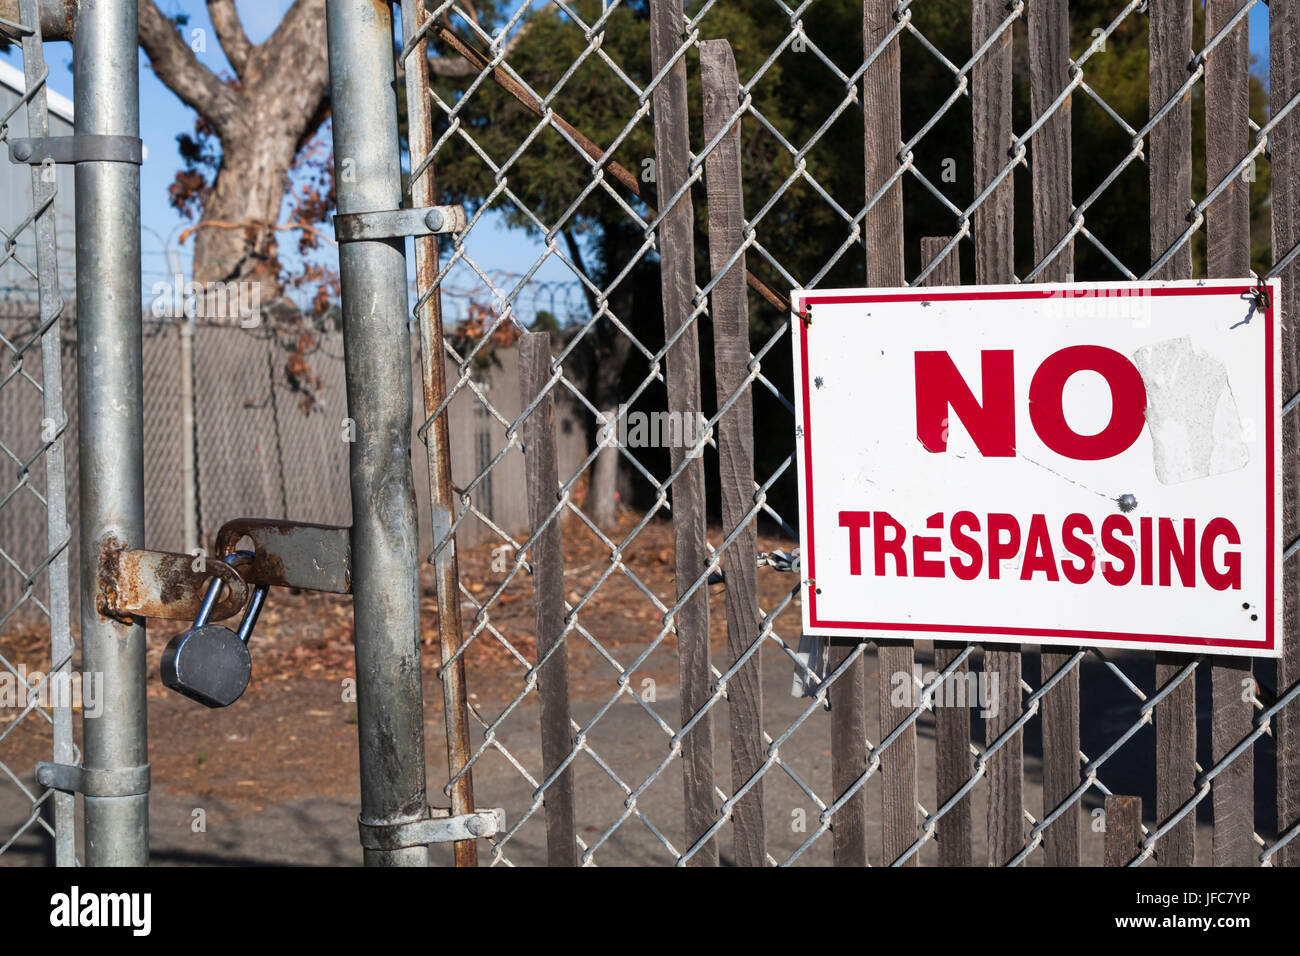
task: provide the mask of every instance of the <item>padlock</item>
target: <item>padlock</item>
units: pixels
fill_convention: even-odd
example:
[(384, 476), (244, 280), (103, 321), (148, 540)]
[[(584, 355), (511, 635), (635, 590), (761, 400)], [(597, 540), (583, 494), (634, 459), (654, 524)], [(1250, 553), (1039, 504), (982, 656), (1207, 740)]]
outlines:
[[(247, 645), (266, 597), (267, 586), (257, 586), (253, 592), (237, 633), (224, 626), (207, 623), (222, 588), (222, 580), (216, 577), (210, 585), (193, 627), (173, 638), (163, 653), (160, 668), (163, 685), (210, 708), (229, 706), (242, 696), (251, 678), (251, 659)], [(243, 550), (223, 558), (229, 564), (238, 558), (252, 559), (252, 553)]]

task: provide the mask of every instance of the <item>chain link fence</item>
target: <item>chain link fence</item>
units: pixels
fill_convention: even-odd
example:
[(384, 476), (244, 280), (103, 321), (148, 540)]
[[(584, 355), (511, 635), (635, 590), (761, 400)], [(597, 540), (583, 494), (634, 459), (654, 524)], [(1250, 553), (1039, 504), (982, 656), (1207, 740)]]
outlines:
[[(490, 864), (1143, 864), (1294, 864), (1300, 820), (1300, 732), (1295, 562), (1287, 563), (1285, 653), (1278, 664), (1198, 656), (877, 641), (830, 646), (799, 633), (788, 290), (830, 287), (1235, 276), (1281, 277), (1287, 307), (1300, 253), (1300, 177), (1296, 173), (1299, 11), (1293, 0), (1068, 4), (1061, 0), (890, 3), (558, 0), (544, 7), (405, 0), (400, 10), (410, 176), (400, 185), (387, 152), (399, 139), (369, 95), (391, 95), (392, 63), (368, 74), (392, 39), (385, 14), (342, 0), (329, 6), (336, 145), (361, 173), (340, 183), (341, 214), (405, 205), (465, 204), (466, 229), (414, 240), (424, 421), (405, 419), (406, 346), (392, 308), (404, 279), (393, 245), (371, 241), (341, 250), (350, 403), (362, 438), (350, 445), (355, 579), (364, 846), (376, 862), (422, 862), (424, 849), (391, 834), (419, 820), (424, 768), (418, 674), (407, 633), (420, 626), (404, 577), (417, 514), (406, 500), (405, 429), (425, 440), (429, 516), (451, 812), (503, 807), (509, 824), (489, 842)], [(34, 610), (43, 620), (22, 660), (0, 658), (0, 679), (21, 681), (23, 705), (5, 708), (0, 735), (0, 793), (31, 808), (0, 850), (52, 833), (55, 862), (75, 863), (74, 796), (34, 785), (34, 759), (77, 765), (70, 702), (50, 705), (39, 691), (72, 667), (61, 329), (51, 182), (33, 168), (29, 216), (6, 224), (3, 267), (40, 284), (36, 319), (0, 332), (9, 361), (0, 383), (6, 408), (41, 404), (0, 440), (10, 477), (0, 489), (0, 527), (27, 529), (0, 542), (0, 629)], [(139, 626), (87, 618), (87, 662), (118, 682), (114, 724), (91, 734), (105, 772), (143, 771)], [(145, 798), (138, 784), (95, 807), (102, 862), (144, 860)], [(27, 93), (8, 111), (0, 137), (25, 110), (30, 136), (47, 132), (37, 3), (23, 0), (21, 22), (0, 25), (22, 47)], [(541, 239), (537, 260), (504, 273), (481, 264), (500, 215)], [(228, 507), (306, 517), (286, 481), (266, 486), (266, 469)], [(101, 534), (129, 494), (127, 466), (92, 477), (91, 525)], [(316, 444), (289, 441), (274, 388), (254, 430), (284, 461), (321, 455)], [(541, 323), (536, 273), (556, 259), (581, 288)], [(1284, 418), (1286, 541), (1297, 539), (1296, 415)], [(97, 421), (95, 448), (135, 444), (127, 400)], [(473, 289), (475, 334), (443, 327), (442, 296)], [(106, 345), (131, 317), (98, 302), (81, 334)], [(978, 709), (946, 703), (951, 682), (999, 678)], [(93, 183), (131, 200), (130, 171), (90, 162)], [(199, 395), (233, 379), (196, 347)], [(521, 335), (517, 365), (482, 374), (496, 344)], [(1296, 345), (1284, 323), (1284, 394), (1300, 391)], [(259, 384), (277, 376), (266, 348), (240, 367)], [(214, 456), (242, 466), (258, 451), (227, 441)], [(130, 253), (101, 242), (88, 270)], [(130, 362), (98, 384), (128, 393)], [(647, 421), (669, 430), (645, 441), (630, 437)], [(1251, 45), (1248, 24), (1268, 24), (1269, 42)], [(455, 862), (476, 862), (474, 841), (460, 841)], [(1135, 836), (1127, 848), (1111, 838), (1121, 819)], [(456, 402), (470, 409), (473, 430), (455, 424)], [(108, 132), (133, 131), (128, 109)]]
[[(0, 684), (5, 694), (0, 714), (0, 798), (6, 805), (26, 803), (28, 812), (4, 816), (22, 821), (9, 832), (0, 833), (0, 856), (20, 841), (43, 841), (51, 863), (75, 864), (74, 796), (37, 786), (34, 775), (35, 758), (78, 763), (72, 723), (74, 647), (70, 629), (69, 572), (70, 535), (66, 509), (65, 440), (68, 420), (63, 389), (62, 332), (65, 305), (59, 286), (55, 229), (55, 203), (58, 186), (53, 165), (11, 169), (28, 181), (10, 193), (11, 208), (19, 210), (22, 217), (0, 224), (5, 243), (0, 262), (0, 285), (29, 291), (19, 308), (30, 320), (4, 327), (0, 340), (6, 360), (0, 376), (0, 408), (29, 406), (32, 412), (20, 422), (7, 419), (0, 441), (5, 477), (0, 486), (0, 513), (7, 532), (0, 540), (0, 594), (0, 632), (24, 615), (44, 622), (12, 657), (0, 655)], [(21, 48), (25, 90), (7, 105), (0, 126), (0, 141), (7, 147), (12, 137), (45, 137), (50, 131), (44, 57), (36, 2), (25, 0), (18, 5), (22, 22), (4, 22), (0, 28), (6, 41)]]
[[(871, 285), (982, 283), (1257, 275), (1283, 278), (1286, 308), (1300, 250), (1297, 179), (1287, 153), (1296, 144), (1300, 15), (1292, 2), (1066, 4), (1063, 0), (867, 3), (569, 2), (481, 10), (454, 1), (403, 4), (411, 157), (409, 205), (471, 199), (469, 226), (444, 243), (420, 286), (419, 317), (445, 286), (489, 287), (493, 330), (524, 325), (516, 305), (543, 264), (561, 261), (585, 292), (570, 333), (531, 380), (522, 414), (504, 413), (471, 375), (479, 346), (442, 342), (457, 371), (429, 408), (423, 438), (455, 397), (472, 394), (505, 440), (460, 493), (455, 535), (481, 524), (511, 560), (498, 574), (462, 552), (459, 597), (468, 616), (442, 661), (449, 737), (448, 795), (506, 809), (510, 827), (491, 841), (490, 863), (844, 863), (1101, 863), (1108, 801), (1123, 793), (1148, 796), (1138, 840), (1119, 862), (1293, 864), (1300, 814), (1295, 565), (1286, 570), (1287, 635), (1282, 663), (1090, 650), (864, 643), (828, 649), (799, 634), (799, 581), (773, 553), (792, 548), (793, 416), (786, 289)], [(476, 502), (510, 449), (544, 441), (529, 417), (562, 394), (585, 410), (590, 434), (639, 414), (704, 411), (707, 424), (686, 448), (640, 449), (614, 439), (559, 475), (556, 497), (542, 474), (530, 533), (508, 534)], [(505, 283), (480, 263), (494, 215), (503, 214), (539, 238), (537, 259)], [(615, 523), (594, 520), (589, 479), (609, 446), (636, 488), (633, 512)], [(1003, 686), (991, 714), (943, 706), (943, 688), (979, 666)], [(916, 706), (890, 703), (894, 674), (914, 689)], [(562, 585), (545, 584), (538, 551), (563, 565)], [(411, 87), (411, 65), (433, 55), (429, 87)], [(1286, 481), (1294, 481), (1295, 418), (1286, 421)], [(1287, 332), (1284, 394), (1300, 385)], [(590, 373), (592, 359), (614, 364), (614, 388)], [(1287, 493), (1286, 541), (1297, 535), (1294, 495)], [(468, 727), (456, 743), (455, 711), (467, 699)], [(430, 561), (445, 565), (452, 544), (443, 536)], [(532, 592), (536, 617), (511, 603)]]

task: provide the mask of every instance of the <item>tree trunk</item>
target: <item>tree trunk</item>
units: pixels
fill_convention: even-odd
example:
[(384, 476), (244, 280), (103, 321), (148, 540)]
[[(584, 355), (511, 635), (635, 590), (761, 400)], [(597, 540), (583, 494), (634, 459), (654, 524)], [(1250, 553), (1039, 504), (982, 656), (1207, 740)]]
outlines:
[(277, 222), (286, 191), (289, 169), (296, 151), (295, 141), (289, 136), (253, 136), (225, 142), (221, 166), (196, 235), (193, 271), (196, 283), (260, 282), (263, 302), (276, 297), (281, 293), (276, 232), (273, 227)]

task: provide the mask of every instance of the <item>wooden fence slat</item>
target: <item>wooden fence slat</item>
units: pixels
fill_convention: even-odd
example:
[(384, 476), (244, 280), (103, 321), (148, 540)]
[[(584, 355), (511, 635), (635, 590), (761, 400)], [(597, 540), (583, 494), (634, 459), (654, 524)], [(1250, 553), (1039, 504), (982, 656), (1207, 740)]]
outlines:
[[(962, 689), (962, 696), (949, 698), (940, 693), (936, 695), (935, 710), (936, 734), (936, 807), (944, 804), (967, 782), (972, 773), (970, 703), (965, 694), (969, 665), (963, 661), (944, 685)], [(937, 831), (940, 866), (971, 866), (973, 861), (971, 796), (968, 792), (939, 821)], [(959, 253), (954, 249), (927, 277), (924, 284), (928, 286), (956, 286), (961, 284)], [(966, 644), (936, 641), (934, 645), (935, 670), (942, 673), (965, 648)], [(926, 267), (933, 262), (950, 241), (950, 237), (923, 237), (921, 241), (921, 260)], [(944, 706), (944, 700), (961, 701), (959, 706)]]
[[(1151, 132), (1148, 146), (1150, 195), (1150, 249), (1153, 263), (1168, 250), (1187, 227), (1191, 200), (1191, 90)], [(1149, 7), (1149, 114), (1153, 115), (1163, 108), (1188, 78), (1188, 67), (1192, 58), (1192, 5), (1190, 0), (1151, 0)], [(1185, 244), (1150, 278), (1161, 279), (1192, 278), (1191, 242)]]
[[(1272, 246), (1273, 262), (1281, 260), (1300, 240), (1300, 112), (1293, 111), (1281, 119), (1270, 134)], [(1271, 0), (1269, 11), (1270, 38), (1269, 71), (1271, 114), (1276, 116), (1300, 89), (1300, 0)], [(1285, 706), (1275, 717), (1274, 735), (1277, 752), (1277, 831), (1283, 834), (1300, 822), (1300, 699)], [(1282, 696), (1300, 680), (1300, 561), (1293, 557), (1283, 568), (1284, 608), (1283, 654), (1277, 665), (1277, 692)], [(1290, 318), (1295, 315), (1294, 297), (1300, 292), (1300, 258), (1281, 271), (1281, 310), (1274, 316), (1282, 335), (1282, 385), (1284, 400), (1300, 390), (1300, 339)], [(1294, 541), (1300, 530), (1300, 414), (1292, 413), (1283, 420), (1282, 435), (1284, 458), (1283, 501), (1284, 542)], [(1300, 866), (1300, 840), (1294, 840), (1271, 858), (1277, 866)]]
[[(683, 421), (696, 421), (701, 408), (698, 327), (690, 318), (695, 287), (693, 212), (689, 189), (672, 208), (663, 213), (657, 236), (660, 265), (665, 334), (669, 339), (689, 322), (689, 326), (666, 354), (666, 375), (669, 412)], [(655, 90), (652, 97), (657, 180), (662, 207), (686, 184), (690, 160), (686, 60), (679, 56)], [(692, 460), (672, 484), (676, 587), (679, 598), (704, 577), (708, 555), (703, 460), (701, 455)], [(674, 623), (678, 643), (682, 724), (694, 718), (710, 699), (712, 680), (710, 655), (708, 594), (702, 583), (678, 611)], [(706, 712), (683, 739), (685, 849), (692, 846), (716, 820), (713, 761), (713, 713)], [(662, 71), (684, 40), (683, 0), (650, 0), (652, 72)], [(718, 865), (717, 840), (712, 838), (691, 857), (692, 865)], [(690, 451), (676, 443), (670, 450), (671, 466), (675, 473)]]
[[(832, 787), (835, 799), (839, 800), (866, 770), (866, 712), (864, 655), (859, 655), (830, 686), (828, 694), (831, 706), (831, 741)], [(866, 793), (863, 785), (834, 814), (832, 825), (833, 841), (833, 865), (837, 867), (868, 866), (866, 820)], [(854, 650), (852, 646), (832, 644), (829, 649), (828, 674), (833, 674)]]
[[(1034, 256), (1037, 267), (1069, 230), (1072, 210), (1071, 143), (1071, 102), (1068, 98), (1047, 119), (1031, 140)], [(1047, 112), (1069, 81), (1070, 51), (1070, 26), (1067, 0), (1039, 0), (1028, 7), (1030, 87), (1031, 114), (1035, 121)], [(1068, 281), (1074, 269), (1073, 238), (1038, 275), (1042, 281)]]
[[(869, 201), (899, 168), (897, 156), (901, 148), (900, 46), (895, 38), (863, 74), (865, 195)], [(918, 837), (916, 732), (914, 724), (883, 752), (881, 765), (883, 862), (890, 863), (907, 850)], [(898, 287), (904, 286), (902, 179), (895, 182), (866, 213), (864, 224), (867, 286)], [(912, 706), (895, 707), (892, 701), (893, 675), (904, 674), (910, 683), (915, 659), (913, 642), (880, 640), (876, 642), (878, 658), (878, 707), (882, 740), (910, 714)], [(894, 25), (892, 0), (863, 0), (864, 56), (872, 55)], [(920, 860), (913, 854), (906, 864), (915, 867)]]
[[(1006, 29), (973, 68), (972, 98), (974, 145), (974, 183), (976, 196), (987, 189), (1009, 161), (1008, 151), (1013, 138), (1011, 85), (1012, 77), (1011, 31)], [(1023, 731), (1017, 732), (989, 761), (988, 860), (991, 865), (1004, 865), (1023, 847), (1025, 828), (1023, 809)], [(1006, 176), (974, 212), (974, 230), (976, 280), (978, 284), (1008, 283), (1014, 279), (1013, 186), (1011, 175)], [(991, 694), (996, 686), (997, 701), (989, 701), (994, 714), (986, 720), (986, 744), (991, 744), (1017, 720), (1022, 708), (1020, 648), (1014, 646), (1003, 645), (985, 650), (984, 666)], [(998, 29), (1007, 12), (1000, 0), (972, 0), (972, 51), (976, 50)]]
[[(557, 641), (565, 645), (564, 560), (561, 513), (549, 523), (529, 549), (533, 576), (537, 655), (540, 661)], [(553, 393), (548, 393), (524, 422), (523, 435), (530, 531), (535, 534), (556, 504), (558, 483)], [(541, 734), (544, 779), (549, 779), (570, 755), (573, 743), (568, 682), (567, 646), (556, 650), (538, 671), (538, 686), (542, 709)], [(573, 768), (570, 763), (543, 794), (547, 834), (548, 866), (577, 866)], [(525, 333), (519, 340), (519, 378), (521, 407), (526, 408), (544, 389), (550, 376), (551, 352), (548, 332)]]
[[(894, 39), (863, 74), (865, 196), (869, 200), (899, 168), (898, 154), (902, 147), (901, 130), (900, 55), (898, 39)], [(867, 285), (877, 287), (903, 286), (904, 277), (902, 182), (900, 177), (866, 213), (863, 224), (866, 255)], [(863, 0), (864, 30), (864, 55), (870, 56), (895, 24), (893, 16), (896, 5), (892, 0)]]
[(1142, 812), (1142, 800), (1139, 796), (1107, 795), (1104, 804), (1105, 818), (1104, 865), (1108, 867), (1125, 867), (1140, 851), (1143, 839), (1141, 822)]
[[(1191, 199), (1191, 104), (1190, 91), (1150, 134), (1149, 150), (1150, 208), (1150, 246), (1153, 263), (1163, 255), (1186, 228)], [(1157, 822), (1161, 824), (1192, 796), (1195, 779), (1196, 724), (1194, 679), (1189, 677), (1155, 708)], [(1152, 116), (1163, 107), (1186, 80), (1192, 56), (1192, 6), (1189, 0), (1151, 0), (1149, 8), (1149, 108)], [(1186, 816), (1161, 838), (1155, 852), (1162, 867), (1192, 865), (1195, 854), (1195, 813)], [(1191, 247), (1187, 242), (1151, 278), (1182, 279), (1192, 277)], [(1161, 688), (1188, 663), (1187, 654), (1156, 653), (1156, 687)]]
[[(1044, 262), (1069, 228), (1072, 209), (1071, 144), (1071, 105), (1068, 99), (1054, 111), (1031, 140), (1034, 265)], [(1043, 762), (1044, 814), (1049, 813), (1070, 796), (1080, 783), (1079, 708), (1079, 672), (1075, 665), (1041, 701), (1041, 729)], [(1069, 81), (1069, 14), (1067, 0), (1038, 0), (1028, 8), (1031, 113), (1035, 121), (1049, 109)], [(1078, 800), (1044, 831), (1045, 864), (1052, 866), (1079, 866), (1081, 850), (1081, 809)], [(1074, 268), (1072, 239), (1038, 274), (1042, 281), (1069, 282)], [(1070, 647), (1041, 648), (1041, 679), (1045, 682), (1067, 665), (1078, 649)]]
[[(1206, 176), (1208, 190), (1229, 174), (1249, 149), (1251, 134), (1248, 123), (1250, 71), (1247, 24), (1239, 23), (1207, 57), (1205, 82)], [(1213, 833), (1213, 863), (1226, 866), (1249, 866), (1255, 861), (1254, 826), (1254, 749), (1246, 749), (1212, 781)], [(1207, 272), (1211, 278), (1239, 278), (1249, 275), (1251, 263), (1250, 210), (1250, 185), (1238, 175), (1206, 210)], [(1218, 656), (1212, 659), (1212, 759), (1217, 762), (1251, 732), (1253, 721), (1253, 672), (1250, 658)], [(1206, 0), (1206, 37), (1215, 35), (1242, 6), (1242, 0)]]
[[(746, 383), (750, 355), (745, 260), (743, 253), (711, 292), (717, 403), (720, 407), (743, 388), (739, 397), (717, 425), (723, 538), (743, 523), (744, 527), (723, 555), (728, 646), (732, 666), (760, 637), (756, 531), (753, 519), (746, 519), (754, 499), (752, 390)], [(744, 229), (740, 123), (736, 121), (705, 161), (710, 267), (716, 276), (742, 245)], [(761, 652), (755, 652), (727, 682), (730, 719), (732, 793), (745, 784), (763, 764), (766, 751), (762, 736), (762, 689)], [(739, 106), (739, 84), (733, 52), (727, 40), (707, 40), (700, 45), (705, 142), (713, 140)], [(735, 865), (760, 867), (766, 864), (763, 793), (761, 777), (732, 810)]]
[[(1051, 812), (1072, 794), (1080, 785), (1080, 707), (1079, 668), (1077, 663), (1041, 701), (1041, 720), (1044, 814)], [(1077, 799), (1044, 832), (1045, 866), (1079, 866), (1081, 857), (1081, 803)], [(1041, 678), (1044, 683), (1069, 664), (1078, 648), (1056, 648), (1049, 651), (1045, 646), (1041, 653)]]

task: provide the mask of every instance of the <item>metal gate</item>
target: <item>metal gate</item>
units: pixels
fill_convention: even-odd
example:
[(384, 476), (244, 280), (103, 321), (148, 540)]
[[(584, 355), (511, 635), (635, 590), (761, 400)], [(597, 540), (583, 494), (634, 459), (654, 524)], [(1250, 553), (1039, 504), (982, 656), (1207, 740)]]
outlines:
[[(1251, 74), (1247, 22), (1262, 0), (1149, 0), (1104, 10), (1063, 0), (978, 0), (966, 5), (890, 3), (560, 0), (480, 13), (468, 3), (403, 0), (397, 51), (392, 6), (367, 0), (329, 0), (327, 12), (349, 415), (352, 529), (308, 527), (294, 545), (322, 588), (354, 593), (363, 847), (368, 864), (484, 863), (863, 864), (1295, 864), (1300, 818), (1300, 697), (1296, 561), (1287, 563), (1286, 644), (1279, 666), (1213, 657), (881, 641), (829, 647), (798, 632), (802, 582), (793, 526), (788, 288), (959, 284), (965, 264), (976, 283), (1206, 275), (1280, 277), (1288, 310), (1300, 252), (1298, 4), (1268, 3), (1267, 82)], [(75, 138), (47, 143), (42, 26), (37, 0), (0, 26), (22, 44), (26, 91), (0, 131), (14, 161), (32, 165), (31, 214), (6, 224), (3, 263), (36, 280), (38, 305), (25, 332), (4, 335), (0, 395), (40, 396), (42, 434), (0, 437), (8, 469), (0, 509), (38, 508), (45, 556), (22, 562), (0, 541), (0, 573), (22, 585), (0, 625), (37, 613), (30, 661), (0, 660), (0, 678), (18, 678), (23, 700), (0, 727), (0, 791), (31, 806), (0, 852), (50, 831), (57, 863), (74, 863), (73, 792), (84, 793), (87, 864), (145, 863), (148, 849), (143, 617), (157, 594), (103, 593), (123, 573), (110, 562), (187, 559), (143, 550), (137, 61), (133, 2), (81, 4), (73, 40), (78, 67)], [(60, 353), (50, 149), (77, 167), (82, 669), (103, 678), (104, 713), (84, 723), (85, 762), (77, 760), (69, 702), (41, 692), (71, 670)], [(420, 567), (411, 447), (410, 321), (420, 339), (434, 551)], [(471, 394), (500, 438), (468, 484), (452, 486), (448, 406)], [(581, 302), (553, 333), (522, 309), (539, 269), (554, 260), (574, 274)], [(507, 279), (481, 266), (496, 209), (541, 237), (542, 253)], [(438, 648), (443, 717), (432, 726), (448, 808), (429, 811), (421, 645)], [(477, 498), (508, 457), (523, 454), (529, 526), (503, 527)], [(561, 471), (555, 449), (559, 402), (585, 416), (593, 448), (573, 474)], [(518, 404), (486, 389), (477, 371), (498, 342), (519, 340)], [(1284, 418), (1287, 559), (1300, 547), (1294, 397)], [(445, 328), (441, 299), (459, 276), (473, 277), (487, 322)], [(19, 741), (46, 726), (53, 757), (37, 782)], [(1150, 247), (1121, 257), (1137, 194), (1144, 196)], [(1284, 394), (1300, 394), (1296, 338), (1283, 322)], [(437, 605), (436, 638), (420, 628), (422, 573)], [(493, 540), (458, 552), (457, 533), (477, 522)], [(254, 573), (212, 569), (246, 599)], [(410, 311), (405, 238), (414, 237), (415, 309)], [(1140, 98), (1116, 92), (1145, 63)], [(1016, 208), (1028, 209), (1029, 239), (1016, 243)], [(25, 108), (29, 143), (7, 125)], [(981, 690), (976, 709), (948, 689)], [(231, 527), (228, 543), (267, 524)]]

